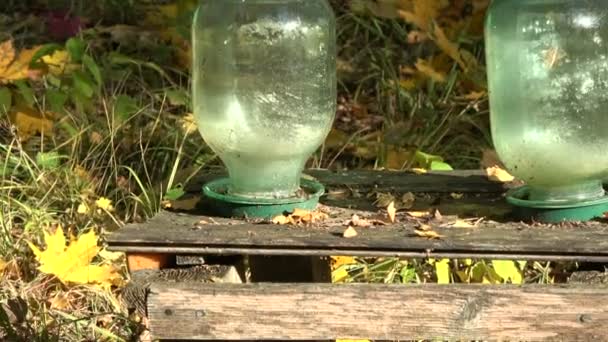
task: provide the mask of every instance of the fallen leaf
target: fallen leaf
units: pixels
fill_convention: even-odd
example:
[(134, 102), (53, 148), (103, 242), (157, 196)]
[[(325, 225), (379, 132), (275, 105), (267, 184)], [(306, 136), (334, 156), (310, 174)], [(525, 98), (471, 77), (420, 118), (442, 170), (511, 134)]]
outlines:
[(288, 224), (295, 224), (293, 225), (302, 224), (308, 224), (317, 222), (323, 220), (327, 219), (329, 217), (327, 214), (320, 211), (310, 211), (297, 208), (290, 214), (286, 215), (279, 215), (273, 218), (272, 221), (275, 224), (283, 225)]
[(0, 259), (0, 274), (2, 274), (2, 273), (6, 267), (7, 266), (7, 262), (2, 259)]
[(443, 220), (443, 216), (442, 215), (438, 209), (435, 209), (433, 213), (433, 216), (436, 221), (441, 221)]
[(331, 256), (330, 265), (331, 263), (331, 270), (335, 270), (344, 265), (356, 264), (356, 260), (354, 257), (346, 256)]
[(48, 72), (56, 76), (60, 76), (69, 71), (78, 68), (78, 65), (70, 64), (70, 57), (68, 52), (64, 50), (56, 50), (53, 54), (44, 56), (42, 57), (42, 61), (48, 68)]
[(442, 226), (445, 226), (443, 227), (462, 228), (477, 228), (479, 227), (479, 223), (484, 219), (482, 218), (478, 218), (480, 219), (475, 219), (473, 220), (469, 219), (465, 220), (463, 219), (459, 219), (454, 222), (448, 223)]
[(190, 134), (196, 131), (197, 131), (198, 127), (194, 117), (193, 113), (189, 113), (185, 115), (180, 119), (182, 129), (186, 135)]
[(77, 213), (83, 215), (85, 215), (89, 213), (91, 211), (86, 203), (80, 203), (77, 208)]
[(368, 227), (372, 225), (372, 224), (369, 220), (363, 219), (361, 219), (358, 215), (354, 214), (353, 214), (351, 218), (349, 226), (352, 225), (352, 226), (363, 227)]
[(110, 262), (116, 262), (124, 258), (125, 257), (125, 253), (121, 252), (112, 252), (105, 249), (103, 249), (97, 254), (104, 260)]
[(428, 172), (427, 169), (421, 168), (413, 168), (410, 170), (416, 174), (426, 174)]
[(449, 284), (450, 282), (450, 269), (449, 264), (450, 260), (448, 259), (442, 259), (442, 260), (435, 262), (435, 267), (437, 278), (437, 283), (440, 284)]
[(36, 47), (31, 49), (24, 49), (18, 55), (15, 49), (12, 40), (8, 40), (0, 44), (0, 84), (4, 84), (23, 79), (36, 78), (42, 73), (38, 70), (33, 70), (29, 68), (29, 64), (40, 47)]
[(513, 181), (516, 178), (510, 174), (505, 170), (497, 166), (493, 166), (493, 167), (486, 168), (486, 173), (488, 177), (489, 180), (497, 182), (502, 182), (504, 183)]
[(399, 203), (399, 207), (402, 209), (409, 209), (413, 206), (416, 199), (415, 195), (411, 192), (404, 193), (401, 199), (401, 203)]
[(332, 283), (337, 283), (342, 281), (348, 277), (349, 276), (348, 271), (344, 268), (346, 267), (341, 267), (331, 272), (332, 279)]
[(43, 113), (25, 104), (20, 103), (14, 106), (9, 115), (10, 120), (16, 128), (21, 139), (25, 140), (34, 135), (40, 133), (46, 135), (51, 135), (54, 125), (53, 120), (54, 114), (49, 112)]
[(432, 65), (427, 61), (419, 58), (415, 65), (418, 71), (419, 71), (424, 75), (436, 82), (441, 83), (445, 82), (447, 78), (447, 76), (441, 72), (434, 69)]
[(97, 200), (96, 199), (95, 205), (96, 203), (97, 208), (110, 212), (114, 210), (113, 206), (112, 205), (112, 201), (104, 197), (102, 197)]
[(508, 260), (492, 260), (492, 265), (495, 272), (502, 278), (505, 283), (510, 280), (512, 284), (521, 284), (523, 281), (523, 277), (522, 273), (514, 261)]
[(374, 202), (375, 205), (380, 208), (384, 208), (388, 206), (392, 202), (396, 201), (396, 200), (395, 196), (389, 193), (386, 193), (376, 192), (372, 194), (376, 194), (376, 199)]
[(410, 211), (405, 213), (407, 214), (407, 215), (414, 218), (423, 218), (431, 216), (431, 213), (428, 211)]
[(53, 309), (60, 310), (64, 310), (68, 308), (70, 304), (69, 297), (66, 293), (58, 292), (50, 301), (50, 307)]
[(39, 263), (38, 269), (43, 273), (55, 275), (61, 282), (67, 285), (71, 283), (82, 284), (93, 284), (108, 288), (113, 285), (123, 285), (123, 280), (116, 267), (112, 265), (95, 265), (91, 264), (94, 257), (98, 255), (100, 248), (98, 245), (98, 238), (93, 230), (80, 236), (71, 240), (66, 247), (66, 240), (62, 227), (57, 227), (54, 233), (44, 232), (44, 239), (46, 246), (46, 250), (42, 251), (31, 242), (27, 242)]
[(462, 199), (464, 195), (465, 194), (459, 193), (451, 193), (450, 196), (454, 199)]
[(396, 222), (396, 210), (394, 202), (392, 202), (388, 205), (387, 210), (388, 216), (392, 224)]
[(354, 237), (358, 235), (357, 231), (352, 227), (349, 226), (343, 233), (343, 237), (346, 238), (350, 238)]
[(288, 216), (282, 215), (278, 215), (272, 219), (272, 223), (275, 224), (280, 225), (284, 225), (288, 224), (292, 222), (291, 218)]
[(430, 239), (439, 239), (443, 238), (443, 236), (436, 232), (432, 230), (426, 231), (416, 229), (415, 232), (419, 237), (422, 237)]
[(421, 223), (416, 227), (416, 230), (428, 231), (432, 230), (432, 227), (430, 225)]

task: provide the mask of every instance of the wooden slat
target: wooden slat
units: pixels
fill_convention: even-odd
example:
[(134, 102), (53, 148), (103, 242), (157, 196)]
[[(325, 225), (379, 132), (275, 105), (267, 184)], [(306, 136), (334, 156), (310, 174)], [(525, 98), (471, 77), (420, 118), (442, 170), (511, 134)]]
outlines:
[(339, 222), (321, 227), (279, 226), (268, 224), (245, 223), (241, 221), (167, 212), (163, 212), (144, 224), (130, 225), (109, 236), (108, 241), (112, 249), (117, 251), (186, 254), (302, 255), (317, 256), (337, 255), (425, 257), (429, 256), (459, 258), (463, 257), (505, 259), (554, 260), (572, 260), (602, 262), (608, 261), (608, 225), (597, 222), (590, 222), (569, 226), (532, 226), (521, 223), (508, 223), (484, 222), (476, 229), (454, 228), (433, 228), (444, 237), (435, 241), (419, 237), (414, 233), (416, 221), (404, 221), (389, 226), (372, 228), (357, 228), (358, 236), (348, 239), (341, 236), (346, 226)]
[(323, 340), (346, 339), (399, 340), (429, 339), (466, 340), (521, 340), (608, 341), (608, 288), (584, 286), (528, 286), (524, 287), (472, 285), (375, 285), (363, 284), (349, 285), (315, 284), (223, 284), (153, 283), (148, 298), (148, 311), (150, 326), (153, 336), (160, 339), (239, 340)]
[[(314, 177), (328, 187), (355, 187), (359, 189), (375, 189), (383, 191), (391, 190), (398, 191), (449, 193), (453, 192), (472, 193), (495, 193), (504, 191), (502, 184), (490, 181), (482, 170), (435, 171), (420, 175), (410, 172), (392, 171), (356, 170), (335, 172), (326, 170), (309, 169), (304, 174)], [(185, 189), (189, 192), (199, 192), (203, 184), (222, 175), (217, 174), (205, 174), (190, 183)]]

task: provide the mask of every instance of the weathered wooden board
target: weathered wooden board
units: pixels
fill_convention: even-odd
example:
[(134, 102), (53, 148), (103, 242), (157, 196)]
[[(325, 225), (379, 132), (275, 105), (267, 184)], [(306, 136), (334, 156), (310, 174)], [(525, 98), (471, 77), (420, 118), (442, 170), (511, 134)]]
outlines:
[[(453, 192), (472, 193), (495, 193), (504, 191), (503, 184), (490, 181), (482, 170), (433, 171), (426, 174), (416, 174), (411, 172), (393, 171), (355, 170), (335, 172), (326, 170), (310, 169), (305, 171), (306, 175), (314, 177), (328, 187), (355, 187), (361, 189), (374, 189), (385, 191), (437, 192), (449, 193)], [(187, 186), (186, 191), (191, 192), (198, 192), (204, 183), (221, 175), (217, 173), (202, 175)]]
[(447, 340), (519, 340), (608, 341), (608, 288), (601, 286), (525, 286), (443, 285), (293, 284), (222, 284), (152, 283), (148, 300), (148, 312), (151, 332), (155, 338), (212, 340), (322, 340), (345, 339), (398, 340), (436, 339)]
[(404, 220), (393, 225), (369, 228), (357, 228), (358, 236), (345, 239), (342, 234), (346, 227), (337, 221), (320, 227), (280, 226), (269, 224), (246, 223), (242, 221), (168, 212), (163, 212), (144, 224), (130, 225), (109, 236), (108, 241), (111, 249), (119, 251), (182, 254), (221, 254), (318, 256), (337, 255), (367, 256), (442, 257), (459, 258), (463, 257), (505, 259), (551, 260), (608, 261), (608, 226), (599, 222), (590, 222), (565, 226), (533, 226), (522, 223), (508, 223), (482, 222), (478, 228), (468, 228), (433, 227), (444, 238), (431, 240), (415, 235), (416, 221)]

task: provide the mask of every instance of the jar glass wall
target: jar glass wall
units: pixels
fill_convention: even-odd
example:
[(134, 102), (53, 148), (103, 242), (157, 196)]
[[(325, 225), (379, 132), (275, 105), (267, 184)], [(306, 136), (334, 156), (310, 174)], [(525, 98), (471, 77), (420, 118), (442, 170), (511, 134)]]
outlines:
[(281, 198), (293, 196), (298, 192), (302, 170), (308, 158), (322, 144), (332, 125), (336, 109), (336, 44), (334, 15), (326, 0), (203, 0), (195, 16), (193, 28), (194, 63), (193, 68), (193, 105), (198, 127), (205, 141), (219, 156), (227, 167), (230, 178), (229, 192), (233, 195), (261, 198)]
[(486, 20), (486, 51), (493, 141), (498, 155), (512, 173), (530, 186), (530, 199), (556, 202), (598, 198), (604, 195), (602, 180), (608, 176), (608, 34), (608, 9), (604, 0), (493, 0)]

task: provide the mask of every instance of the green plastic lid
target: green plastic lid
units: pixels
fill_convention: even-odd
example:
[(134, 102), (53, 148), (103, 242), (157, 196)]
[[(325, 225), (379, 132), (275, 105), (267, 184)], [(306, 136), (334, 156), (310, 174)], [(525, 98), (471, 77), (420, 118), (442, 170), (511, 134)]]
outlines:
[(208, 183), (203, 186), (203, 192), (209, 200), (215, 214), (225, 217), (246, 218), (260, 218), (269, 219), (287, 212), (291, 212), (296, 209), (311, 210), (315, 210), (319, 202), (320, 197), (325, 193), (324, 185), (316, 181), (307, 179), (301, 179), (301, 187), (305, 195), (296, 197), (276, 199), (252, 198), (230, 195), (227, 190), (230, 182), (228, 178), (222, 178)]
[(526, 186), (511, 189), (507, 194), (506, 201), (514, 206), (514, 210), (513, 214), (519, 219), (527, 221), (533, 220), (534, 221), (550, 223), (557, 223), (567, 221), (587, 221), (599, 218), (604, 217), (604, 213), (608, 212), (608, 195), (598, 199), (577, 201), (573, 201), (554, 203), (556, 202), (534, 201), (528, 200), (530, 189)]

